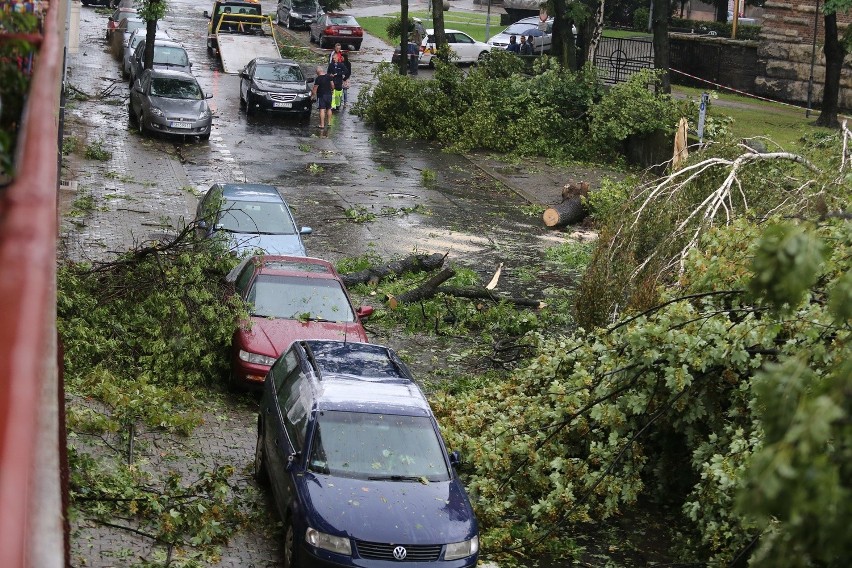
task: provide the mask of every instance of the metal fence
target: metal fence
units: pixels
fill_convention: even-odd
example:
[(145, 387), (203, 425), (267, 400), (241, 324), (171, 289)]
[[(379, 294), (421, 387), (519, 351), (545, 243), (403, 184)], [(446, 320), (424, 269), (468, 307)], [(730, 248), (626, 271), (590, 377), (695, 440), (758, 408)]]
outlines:
[(653, 68), (654, 64), (653, 44), (651, 39), (617, 38), (601, 37), (595, 53), (595, 65), (603, 82), (613, 84), (624, 82), (635, 73), (643, 69)]

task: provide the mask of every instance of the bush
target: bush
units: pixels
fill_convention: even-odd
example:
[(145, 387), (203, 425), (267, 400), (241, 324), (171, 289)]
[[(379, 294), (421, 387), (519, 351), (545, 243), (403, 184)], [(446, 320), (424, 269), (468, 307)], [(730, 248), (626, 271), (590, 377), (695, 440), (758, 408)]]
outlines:
[(636, 31), (648, 32), (648, 28), (650, 13), (648, 9), (643, 7), (635, 10), (633, 16), (633, 29)]
[[(695, 33), (701, 33), (706, 34), (714, 31), (718, 37), (730, 38), (732, 33), (732, 24), (727, 22), (703, 21), (676, 18), (672, 18), (670, 22), (670, 27), (678, 29), (691, 30)], [(757, 25), (739, 24), (737, 30), (737, 39), (742, 40), (752, 40), (756, 41), (760, 39), (761, 26)]]

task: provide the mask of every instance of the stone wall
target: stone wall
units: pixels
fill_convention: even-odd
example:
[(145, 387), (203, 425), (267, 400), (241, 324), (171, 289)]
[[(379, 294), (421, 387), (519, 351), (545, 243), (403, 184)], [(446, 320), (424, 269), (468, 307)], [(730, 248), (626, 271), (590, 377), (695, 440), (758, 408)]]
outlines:
[[(803, 103), (807, 101), (807, 96), (812, 56), (815, 52), (814, 80), (812, 101), (818, 106), (822, 98), (825, 73), (823, 48), (824, 36), (824, 17), (815, 13), (817, 0), (806, 0), (786, 2), (769, 0), (765, 3), (762, 19), (761, 40), (758, 50), (758, 65), (755, 87), (756, 94), (793, 102)], [(841, 75), (840, 108), (852, 109), (852, 57), (847, 56)], [(838, 25), (841, 34), (852, 22), (852, 14), (837, 14)], [(816, 50), (813, 46), (815, 18), (817, 23)]]
[(670, 51), (672, 78), (675, 83), (713, 88), (705, 82), (692, 79), (678, 71), (735, 89), (753, 93), (758, 66), (758, 42), (737, 40), (688, 34), (670, 34)]

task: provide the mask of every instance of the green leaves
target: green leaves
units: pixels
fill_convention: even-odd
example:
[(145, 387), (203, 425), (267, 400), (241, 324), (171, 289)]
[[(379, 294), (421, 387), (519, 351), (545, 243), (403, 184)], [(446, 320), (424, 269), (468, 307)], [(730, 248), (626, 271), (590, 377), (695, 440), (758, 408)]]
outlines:
[(755, 296), (766, 300), (777, 310), (792, 310), (799, 305), (807, 291), (813, 286), (820, 274), (826, 254), (826, 247), (820, 240), (800, 226), (791, 224), (774, 224), (766, 229), (755, 250), (752, 268), (754, 275), (749, 287)]

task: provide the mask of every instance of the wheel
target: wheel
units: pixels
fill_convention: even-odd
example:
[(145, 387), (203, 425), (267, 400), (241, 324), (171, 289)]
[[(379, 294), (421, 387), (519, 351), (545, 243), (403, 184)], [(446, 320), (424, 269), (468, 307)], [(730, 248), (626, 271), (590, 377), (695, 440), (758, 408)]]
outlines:
[(308, 122), (310, 119), (311, 115), (311, 111), (309, 110), (307, 111), (306, 111), (300, 116), (300, 120), (304, 123)]
[(288, 16), (286, 21), (286, 25), (287, 29), (292, 30), (294, 29), (292, 18)]
[(318, 44), (320, 48), (325, 48), (326, 46), (324, 35), (321, 34), (318, 39)]
[(240, 89), (239, 100), (239, 107), (245, 109), (247, 106), (246, 102), (242, 94), (242, 89)]
[(484, 51), (479, 54), (478, 58), (478, 62), (482, 63), (483, 62), (487, 60), (489, 56), (489, 52), (488, 51)]
[(314, 40), (312, 28), (309, 28), (309, 42), (313, 44)]
[(209, 141), (211, 135), (212, 127), (211, 130), (206, 133), (199, 136), (200, 140), (203, 141)]
[(128, 104), (128, 119), (131, 126), (137, 126), (137, 117), (133, 112), (132, 108), (133, 107)]
[(144, 118), (144, 114), (141, 109), (137, 117), (137, 122), (138, 130), (139, 134), (144, 136), (149, 132), (145, 124)]
[(254, 478), (260, 486), (269, 486), (269, 478), (266, 463), (265, 453), (263, 447), (263, 440), (262, 436), (259, 432), (258, 435), (256, 446), (254, 466), (253, 470)]
[(298, 568), (299, 564), (296, 553), (295, 538), (295, 532), (293, 528), (291, 519), (287, 519), (285, 522), (284, 532), (285, 530), (284, 544), (284, 555), (283, 564), (284, 568)]
[(247, 95), (246, 102), (245, 111), (247, 116), (253, 115), (254, 114), (254, 110), (252, 106), (250, 98)]

